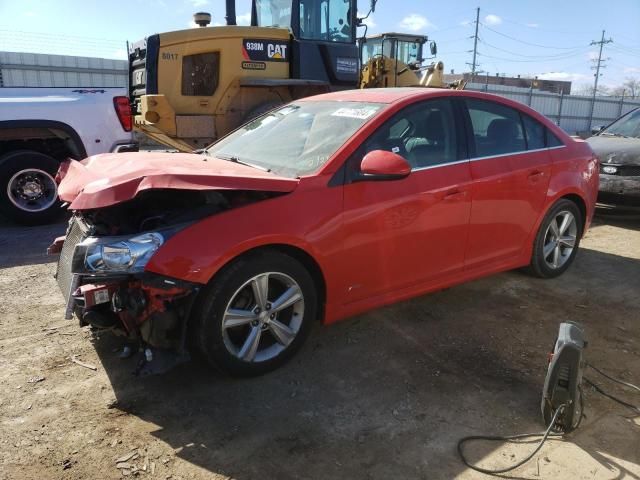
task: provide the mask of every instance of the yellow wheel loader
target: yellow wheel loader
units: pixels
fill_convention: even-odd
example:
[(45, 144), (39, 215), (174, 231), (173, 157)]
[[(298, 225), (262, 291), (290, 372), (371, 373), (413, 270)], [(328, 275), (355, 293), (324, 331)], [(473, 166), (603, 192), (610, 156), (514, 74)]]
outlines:
[[(191, 151), (206, 146), (252, 118), (291, 100), (336, 89), (384, 86), (419, 85), (421, 81), (418, 77), (422, 46), (426, 40), (419, 44), (420, 52), (413, 63), (403, 61), (404, 47), (389, 36), (380, 39), (380, 54), (372, 52), (364, 63), (360, 59), (361, 49), (356, 40), (356, 27), (362, 25), (357, 16), (357, 0), (252, 0), (251, 26), (236, 26), (235, 1), (226, 0), (226, 25), (210, 27), (211, 17), (209, 13), (196, 13), (193, 20), (201, 27), (152, 35), (129, 46), (129, 89), (135, 128), (156, 141), (181, 151)], [(426, 82), (431, 86), (443, 86), (440, 75), (440, 84), (436, 81)], [(381, 54), (388, 47), (392, 53), (388, 58)], [(375, 9), (375, 0), (371, 1), (371, 12)], [(406, 83), (412, 74), (414, 83)], [(378, 42), (374, 37), (368, 45)], [(359, 65), (367, 63), (362, 72)]]
[[(461, 82), (446, 84), (443, 76), (444, 64), (438, 60), (423, 66), (424, 57), (423, 50), (428, 41), (428, 36), (398, 33), (384, 33), (359, 39), (361, 70), (359, 88), (366, 88), (407, 87), (414, 86), (463, 89), (465, 83)], [(435, 57), (437, 53), (437, 46), (435, 42), (429, 43), (431, 57)]]

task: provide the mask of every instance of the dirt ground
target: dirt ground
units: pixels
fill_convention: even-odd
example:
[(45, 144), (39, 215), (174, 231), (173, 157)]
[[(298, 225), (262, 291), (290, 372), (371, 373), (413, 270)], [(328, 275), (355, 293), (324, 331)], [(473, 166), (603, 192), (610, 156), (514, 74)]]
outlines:
[[(240, 381), (221, 377), (189, 362), (166, 374), (143, 378), (132, 377), (136, 361), (117, 359), (118, 340), (106, 334), (97, 339), (74, 321), (63, 321), (63, 301), (54, 280), (55, 260), (42, 255), (50, 240), (64, 230), (64, 224), (26, 228), (0, 223), (0, 479), (106, 479), (128, 477), (171, 479), (293, 479), (484, 478), (464, 467), (455, 455), (457, 438), (473, 434), (504, 434), (542, 430), (539, 404), (548, 353), (561, 320), (583, 321), (589, 342), (586, 359), (614, 375), (640, 384), (640, 215), (605, 211), (588, 234), (572, 269), (558, 280), (537, 280), (518, 272), (505, 273), (359, 316), (329, 327), (318, 326), (301, 352), (288, 366), (261, 378)], [(585, 387), (586, 418), (580, 428), (563, 440), (550, 441), (533, 461), (513, 472), (511, 479), (640, 479), (640, 416)], [(469, 446), (469, 457), (485, 466), (507, 465), (526, 454), (532, 445), (498, 443)], [(611, 383), (589, 370), (586, 375), (614, 394), (640, 405), (640, 395)], [(98, 368), (94, 371), (69, 361), (72, 355)]]

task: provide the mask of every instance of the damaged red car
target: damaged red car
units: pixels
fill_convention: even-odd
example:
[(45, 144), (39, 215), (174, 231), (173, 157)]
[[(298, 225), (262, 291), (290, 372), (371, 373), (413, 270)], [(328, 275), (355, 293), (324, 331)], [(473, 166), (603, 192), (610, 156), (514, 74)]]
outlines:
[(477, 92), (396, 88), (332, 93), (296, 101), (255, 119), (198, 154), (144, 153), (100, 155), (62, 166), (60, 195), (73, 212), (66, 235), (52, 247), (61, 251), (56, 277), (67, 302), (67, 316), (77, 315), (82, 323), (123, 334), (147, 351), (149, 361), (157, 351), (198, 352), (212, 365), (233, 375), (258, 375), (280, 366), (301, 347), (314, 321), (328, 323), (377, 307), (494, 273), (524, 266), (539, 277), (556, 277), (570, 266), (593, 215), (598, 186), (598, 163), (588, 144), (572, 138), (534, 110), (506, 99)]

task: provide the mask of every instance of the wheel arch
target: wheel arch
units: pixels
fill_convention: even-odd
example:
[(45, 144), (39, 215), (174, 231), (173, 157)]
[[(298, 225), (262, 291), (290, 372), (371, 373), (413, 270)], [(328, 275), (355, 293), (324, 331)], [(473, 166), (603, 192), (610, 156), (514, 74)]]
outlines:
[(581, 226), (581, 234), (584, 235), (586, 229), (587, 221), (587, 209), (585, 200), (581, 196), (576, 193), (568, 193), (554, 200), (552, 205), (556, 203), (559, 199), (566, 199), (572, 201), (578, 208), (581, 214), (582, 225)]
[[(45, 132), (49, 134), (48, 138), (61, 138), (65, 143), (70, 152), (79, 159), (84, 159), (87, 155), (85, 146), (81, 138), (74, 128), (63, 122), (50, 120), (32, 119), (25, 120), (16, 120), (0, 121), (0, 148), (2, 144), (17, 140), (23, 141), (36, 140), (40, 137), (36, 133), (40, 130), (45, 138)], [(18, 150), (27, 150), (31, 149), (50, 155), (49, 152), (24, 146)], [(29, 138), (25, 140), (25, 134), (31, 134)], [(15, 131), (15, 136), (11, 136), (11, 131)], [(64, 137), (56, 135), (59, 131)], [(55, 158), (58, 160), (65, 160), (62, 158)], [(10, 149), (7, 153), (15, 149)]]
[(327, 296), (327, 288), (325, 275), (317, 259), (304, 249), (291, 244), (279, 243), (272, 243), (254, 247), (244, 251), (236, 255), (230, 259), (216, 271), (209, 281), (212, 282), (237, 259), (272, 250), (285, 254), (292, 257), (303, 265), (311, 275), (318, 292), (318, 318), (323, 322), (325, 311), (325, 307)]

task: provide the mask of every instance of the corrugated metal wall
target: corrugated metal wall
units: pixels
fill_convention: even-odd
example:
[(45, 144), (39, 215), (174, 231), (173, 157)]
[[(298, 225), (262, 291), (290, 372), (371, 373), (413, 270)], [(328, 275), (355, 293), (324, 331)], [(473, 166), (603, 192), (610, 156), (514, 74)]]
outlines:
[(503, 96), (520, 102), (530, 106), (537, 111), (551, 119), (564, 130), (571, 134), (589, 131), (594, 128), (609, 124), (620, 116), (635, 108), (640, 107), (640, 99), (632, 99), (620, 97), (609, 97), (597, 96), (593, 105), (593, 116), (591, 121), (592, 96), (565, 95), (523, 88), (489, 84), (471, 83), (466, 85), (466, 89), (471, 90), (487, 92)]
[(0, 52), (0, 86), (13, 87), (125, 87), (127, 83), (127, 62), (124, 60), (44, 54), (9, 52)]

